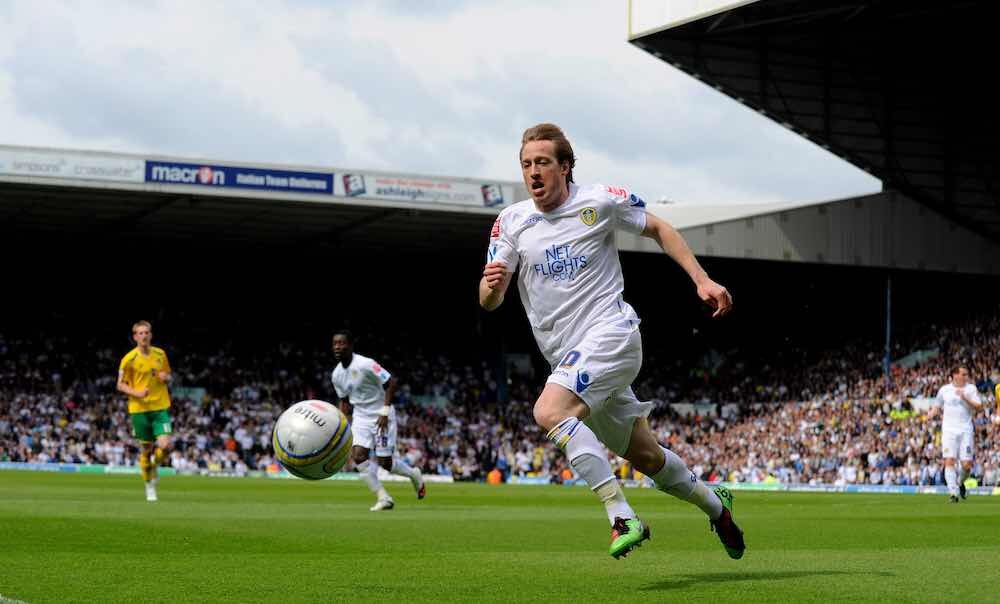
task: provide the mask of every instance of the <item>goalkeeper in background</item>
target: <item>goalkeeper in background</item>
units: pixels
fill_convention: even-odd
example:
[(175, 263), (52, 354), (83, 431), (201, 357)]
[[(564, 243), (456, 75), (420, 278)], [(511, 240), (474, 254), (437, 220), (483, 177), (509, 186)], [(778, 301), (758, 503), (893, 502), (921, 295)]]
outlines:
[(171, 401), (167, 387), (172, 374), (165, 350), (151, 346), (152, 330), (149, 321), (138, 321), (132, 327), (132, 337), (137, 345), (121, 359), (116, 389), (128, 396), (128, 408), (133, 428), (133, 433), (140, 443), (139, 465), (145, 485), (147, 501), (156, 501), (157, 469), (167, 458), (172, 430), (172, 425), (169, 410)]

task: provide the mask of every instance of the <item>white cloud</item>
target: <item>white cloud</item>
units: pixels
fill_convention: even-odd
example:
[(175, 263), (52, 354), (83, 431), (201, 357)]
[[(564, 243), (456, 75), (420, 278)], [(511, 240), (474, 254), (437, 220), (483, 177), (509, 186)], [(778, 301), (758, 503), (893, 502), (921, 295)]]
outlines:
[(626, 43), (624, 3), (566, 1), (546, 4), (437, 2), (417, 10), (404, 1), (374, 4), (295, 1), (255, 5), (231, 0), (214, 2), (9, 2), (0, 9), (0, 143), (91, 148), (148, 153), (518, 179), (516, 153), (522, 129), (539, 121), (555, 121), (567, 130), (579, 156), (578, 181), (592, 178), (629, 185), (647, 196), (706, 202), (814, 199), (875, 190), (878, 181)]

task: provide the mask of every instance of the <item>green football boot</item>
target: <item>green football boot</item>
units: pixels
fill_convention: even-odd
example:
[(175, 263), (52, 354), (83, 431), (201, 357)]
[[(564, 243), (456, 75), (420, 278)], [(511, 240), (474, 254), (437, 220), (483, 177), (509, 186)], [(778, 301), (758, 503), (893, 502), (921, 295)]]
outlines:
[(729, 557), (733, 559), (741, 559), (746, 549), (743, 536), (743, 532), (736, 524), (732, 517), (733, 495), (726, 487), (715, 487), (714, 492), (719, 498), (723, 505), (723, 511), (718, 519), (710, 522), (710, 527), (718, 536)]
[(650, 539), (650, 528), (637, 518), (627, 519), (616, 517), (612, 528), (611, 539), (612, 540), (609, 551), (610, 555), (617, 559), (624, 557), (635, 548), (640, 547), (642, 541)]

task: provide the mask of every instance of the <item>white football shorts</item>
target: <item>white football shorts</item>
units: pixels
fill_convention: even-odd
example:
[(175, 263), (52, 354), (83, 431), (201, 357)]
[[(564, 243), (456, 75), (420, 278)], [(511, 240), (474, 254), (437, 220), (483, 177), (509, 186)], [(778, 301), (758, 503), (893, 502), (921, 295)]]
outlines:
[(975, 452), (974, 447), (974, 433), (971, 431), (961, 431), (959, 432), (942, 432), (942, 449), (944, 458), (959, 459), (962, 461), (971, 461)]
[(575, 393), (590, 409), (590, 415), (584, 422), (606, 446), (621, 457), (627, 451), (635, 420), (647, 417), (652, 408), (652, 402), (640, 402), (630, 387), (642, 365), (642, 347), (641, 336), (637, 327), (609, 327), (589, 332), (580, 343), (564, 353), (546, 382), (562, 386)]
[(384, 431), (378, 431), (377, 426), (377, 421), (380, 416), (375, 410), (370, 412), (355, 407), (351, 421), (352, 436), (354, 446), (360, 446), (370, 450), (374, 449), (376, 457), (391, 457), (395, 454), (397, 433), (397, 424), (395, 407), (390, 407), (390, 412), (388, 418), (388, 425)]

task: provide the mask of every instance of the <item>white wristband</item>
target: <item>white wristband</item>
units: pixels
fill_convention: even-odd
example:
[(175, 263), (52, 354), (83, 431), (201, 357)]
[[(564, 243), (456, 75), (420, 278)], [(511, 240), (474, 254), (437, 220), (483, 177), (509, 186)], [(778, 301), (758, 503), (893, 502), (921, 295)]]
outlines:
[(384, 405), (379, 412), (379, 415), (387, 417), (389, 415), (391, 407), (387, 405)]

